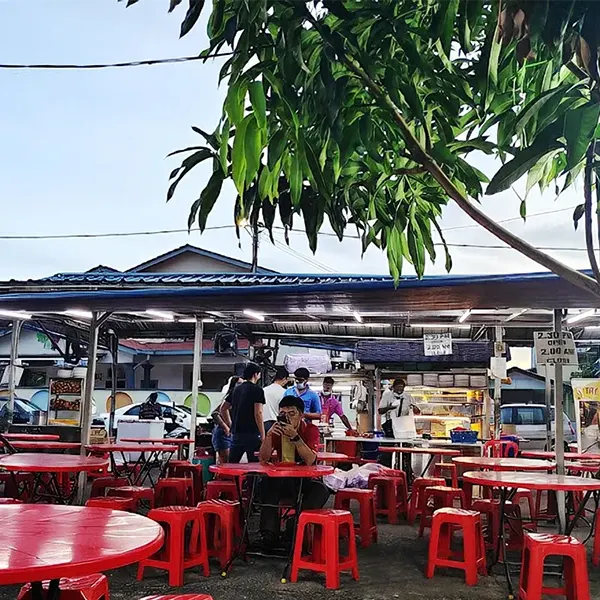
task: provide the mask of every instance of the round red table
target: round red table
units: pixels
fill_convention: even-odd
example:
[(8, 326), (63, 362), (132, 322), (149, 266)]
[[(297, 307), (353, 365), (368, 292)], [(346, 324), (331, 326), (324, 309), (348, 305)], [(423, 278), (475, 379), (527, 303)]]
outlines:
[(120, 442), (143, 443), (157, 444), (176, 445), (178, 446), (178, 459), (183, 459), (183, 446), (190, 445), (195, 441), (189, 438), (121, 438)]
[(17, 440), (15, 441), (9, 440), (10, 445), (16, 450), (25, 451), (29, 450), (42, 452), (47, 451), (57, 451), (80, 450), (81, 446), (79, 442), (42, 441), (25, 441)]
[[(433, 461), (436, 456), (445, 457), (457, 457), (461, 455), (461, 451), (445, 448), (436, 448), (435, 446), (423, 447), (384, 447), (380, 446), (378, 451), (381, 453), (392, 453), (392, 461), (396, 453), (400, 454), (417, 455), (426, 455), (430, 457), (422, 471), (423, 474), (427, 473)], [(410, 461), (404, 465), (404, 470), (406, 470), (410, 480), (412, 480), (412, 466)], [(396, 461), (396, 468), (400, 469), (402, 466), (398, 457)]]
[[(525, 458), (546, 459), (555, 459), (557, 454), (553, 451), (523, 451), (519, 454)], [(564, 453), (565, 461), (578, 460), (600, 460), (600, 454), (569, 452)]]
[(110, 570), (139, 562), (159, 550), (163, 540), (163, 530), (159, 524), (137, 514), (100, 508), (46, 505), (26, 505), (7, 505), (0, 507), (0, 526), (3, 541), (0, 545), (0, 585), (10, 585), (58, 579), (62, 577), (77, 577)]
[(342, 453), (332, 452), (325, 452), (319, 451), (321, 452), (317, 452), (317, 461), (322, 462), (352, 462), (353, 458), (352, 460), (348, 455)]
[(556, 465), (554, 462), (548, 461), (506, 457), (507, 458), (481, 457), (455, 457), (451, 461), (462, 466), (500, 471), (550, 471), (555, 469)]
[[(60, 504), (67, 504), (73, 501), (77, 492), (77, 477), (71, 479), (68, 475), (84, 472), (91, 472), (108, 468), (108, 461), (104, 459), (69, 455), (55, 454), (19, 453), (0, 457), (0, 468), (10, 472), (14, 478), (14, 473), (30, 473), (34, 475), (32, 481), (25, 481), (20, 486), (20, 496), (29, 501), (35, 502), (39, 500), (49, 499)], [(15, 487), (19, 490), (19, 485), (16, 479), (13, 479)]]
[(59, 441), (61, 437), (57, 434), (40, 434), (18, 433), (5, 433), (1, 435), (10, 441), (10, 440), (33, 441)]
[[(118, 473), (128, 479), (132, 485), (143, 485), (147, 479), (153, 488), (156, 483), (152, 476), (152, 468), (156, 465), (160, 465), (159, 478), (163, 477), (166, 472), (169, 462), (178, 447), (172, 444), (167, 445), (158, 443), (115, 443), (111, 444), (103, 444), (89, 445), (84, 448), (91, 454), (109, 455), (112, 473)], [(131, 459), (129, 454), (134, 454), (138, 459)], [(120, 455), (120, 461), (116, 461), (115, 454)]]

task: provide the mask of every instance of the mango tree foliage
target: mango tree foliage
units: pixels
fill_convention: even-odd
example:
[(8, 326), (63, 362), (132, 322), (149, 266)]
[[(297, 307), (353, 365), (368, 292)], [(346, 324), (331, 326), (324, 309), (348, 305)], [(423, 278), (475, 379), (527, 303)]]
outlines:
[[(260, 222), (271, 232), (277, 214), (287, 229), (301, 219), (312, 250), (316, 250), (319, 231), (326, 219), (341, 240), (349, 226), (359, 231), (365, 249), (372, 244), (386, 251), (391, 273), (398, 279), (407, 260), (422, 277), (427, 257), (437, 259), (435, 239), (442, 239), (447, 270), (452, 264), (438, 223), (445, 205), (453, 200), (479, 224), (528, 257), (595, 294), (600, 294), (599, 283), (562, 265), (490, 220), (477, 206), (488, 180), (473, 164), (472, 152), (484, 152), (506, 162), (487, 185), (488, 195), (504, 190), (526, 174), (528, 187), (570, 186), (589, 158), (589, 181), (595, 182), (594, 142), (598, 124), (598, 34), (598, 2), (579, 0), (213, 0), (211, 7), (202, 0), (188, 0), (180, 34), (190, 32), (204, 9), (209, 10), (207, 58), (228, 54), (219, 78), (228, 87), (221, 120), (211, 134), (196, 128), (203, 141), (197, 146), (183, 150), (188, 155), (171, 175), (170, 200), (182, 178), (201, 161), (212, 161), (212, 175), (192, 207), (188, 223), (203, 229), (226, 180), (232, 180), (237, 191), (234, 220)], [(180, 0), (170, 0), (169, 11), (184, 3)], [(521, 215), (526, 216), (526, 202), (522, 202)]]

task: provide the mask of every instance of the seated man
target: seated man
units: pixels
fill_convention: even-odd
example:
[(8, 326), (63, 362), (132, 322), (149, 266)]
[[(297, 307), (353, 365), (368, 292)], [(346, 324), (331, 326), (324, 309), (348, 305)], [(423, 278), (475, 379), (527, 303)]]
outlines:
[[(312, 465), (316, 462), (319, 439), (319, 430), (314, 424), (304, 421), (304, 401), (296, 396), (284, 396), (279, 405), (279, 417), (267, 434), (260, 448), (259, 458), (262, 463), (271, 461), (273, 451), (277, 452), (277, 462), (291, 462), (308, 465)], [(278, 541), (280, 531), (278, 506), (282, 499), (294, 501), (298, 494), (300, 482), (302, 482), (302, 495), (301, 510), (322, 508), (329, 497), (329, 490), (320, 480), (285, 478), (274, 478), (264, 477), (261, 486), (261, 499), (263, 506), (261, 510), (260, 529), (263, 542), (267, 545), (273, 545)], [(293, 525), (292, 519), (288, 519), (288, 525)]]

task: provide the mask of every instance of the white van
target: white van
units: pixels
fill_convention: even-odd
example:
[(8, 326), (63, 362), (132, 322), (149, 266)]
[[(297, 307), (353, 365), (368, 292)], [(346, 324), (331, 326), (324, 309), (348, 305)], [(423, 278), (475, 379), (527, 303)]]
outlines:
[[(527, 440), (519, 444), (522, 450), (546, 450), (546, 425), (548, 421), (548, 408), (542, 404), (506, 404), (501, 407), (501, 424), (516, 425), (516, 435)], [(565, 412), (563, 414), (563, 432), (565, 444), (576, 442), (576, 433), (575, 426)], [(554, 408), (552, 408), (551, 427), (554, 445), (555, 420), (554, 415)]]

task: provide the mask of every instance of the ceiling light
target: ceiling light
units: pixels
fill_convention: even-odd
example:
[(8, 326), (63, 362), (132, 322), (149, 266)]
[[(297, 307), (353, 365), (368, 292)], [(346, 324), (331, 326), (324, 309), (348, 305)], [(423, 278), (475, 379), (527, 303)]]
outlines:
[(32, 315), (28, 313), (22, 311), (0, 310), (0, 316), (9, 318), (13, 319), (24, 320), (32, 319)]
[(446, 328), (465, 329), (470, 329), (470, 325), (455, 323), (411, 323), (409, 327), (416, 328), (433, 328), (442, 329)]
[(566, 319), (566, 323), (569, 324), (575, 323), (593, 316), (596, 314), (596, 309), (591, 309), (580, 313), (572, 315)]
[(179, 323), (194, 323), (196, 322), (196, 318), (194, 317), (184, 317), (186, 318), (181, 318), (176, 321)]
[(505, 320), (505, 322), (509, 322), (527, 312), (529, 310), (526, 308), (517, 311), (508, 316)]
[(466, 311), (459, 317), (458, 322), (460, 323), (464, 323), (472, 313), (472, 309), (469, 309)]
[(203, 318), (202, 321), (204, 323), (214, 323), (215, 321), (215, 319), (211, 318)]
[(243, 314), (252, 318), (259, 321), (265, 321), (265, 316), (262, 314), (253, 310), (249, 309), (243, 309)]
[(355, 319), (358, 323), (362, 323), (363, 322), (363, 318), (362, 317), (358, 311), (353, 311), (353, 315)]
[(90, 320), (94, 317), (93, 316), (92, 312), (83, 310), (75, 309), (70, 309), (63, 312), (65, 313), (63, 314), (78, 318), (87, 319), (85, 320)]
[(146, 314), (150, 316), (156, 317), (162, 320), (170, 321), (174, 321), (174, 314), (171, 312), (155, 310), (146, 310), (145, 313)]

